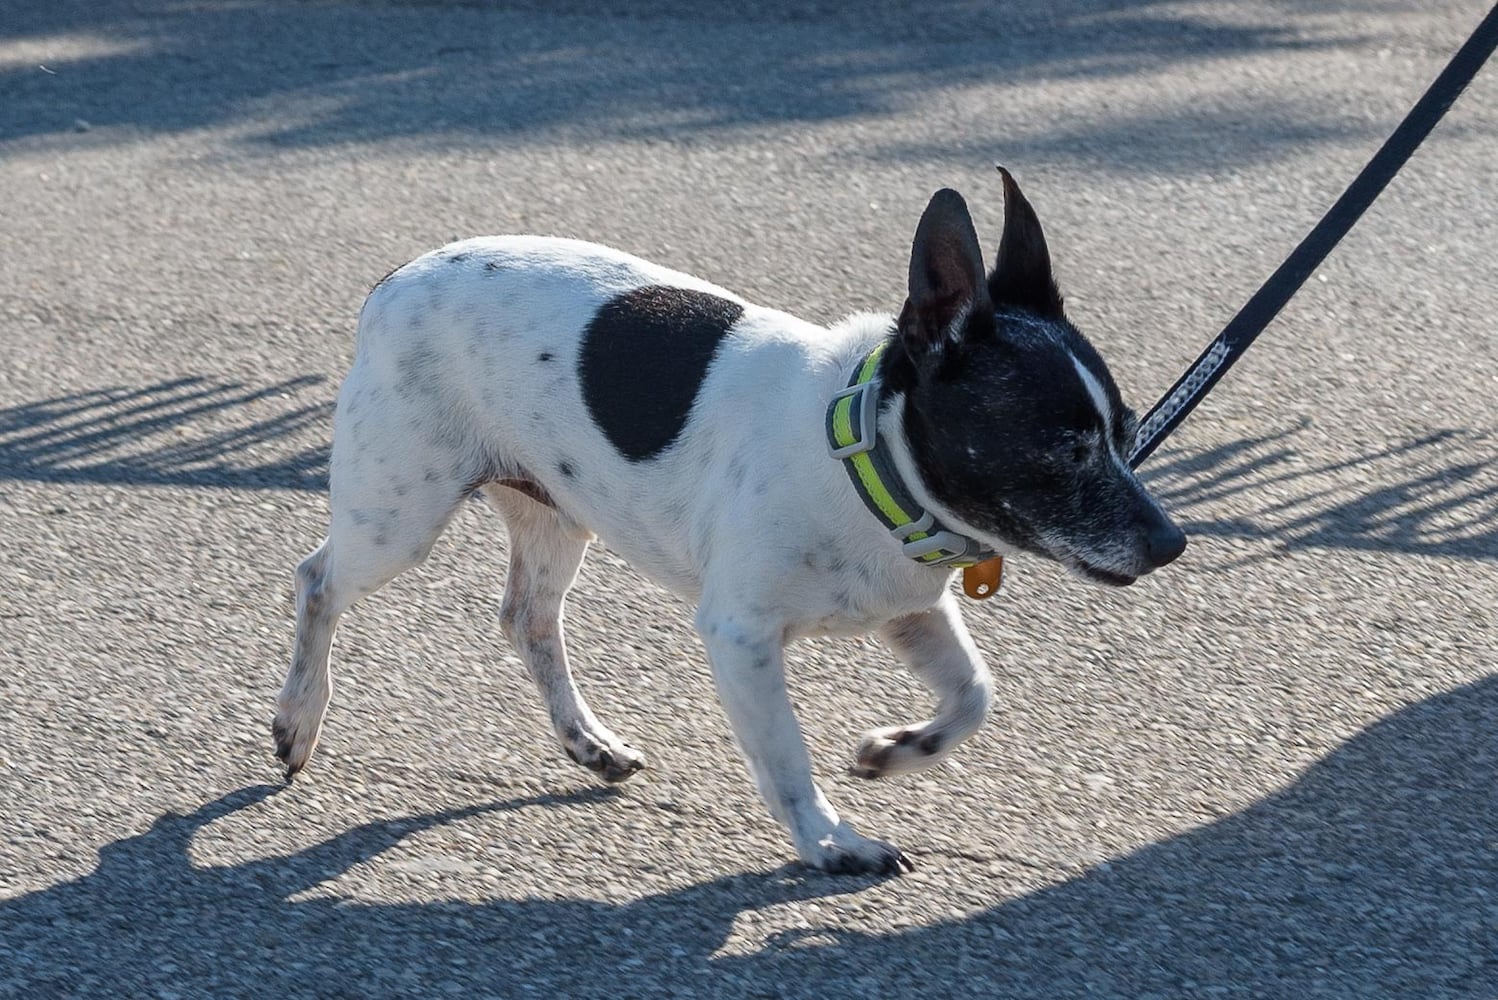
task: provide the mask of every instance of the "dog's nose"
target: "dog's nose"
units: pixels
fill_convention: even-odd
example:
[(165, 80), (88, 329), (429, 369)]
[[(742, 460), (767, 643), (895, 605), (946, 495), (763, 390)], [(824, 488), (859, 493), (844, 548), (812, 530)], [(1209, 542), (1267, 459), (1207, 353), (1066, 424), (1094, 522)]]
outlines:
[(1163, 519), (1158, 523), (1150, 528), (1147, 538), (1147, 556), (1153, 567), (1158, 568), (1170, 563), (1182, 554), (1188, 543), (1184, 532), (1172, 522)]

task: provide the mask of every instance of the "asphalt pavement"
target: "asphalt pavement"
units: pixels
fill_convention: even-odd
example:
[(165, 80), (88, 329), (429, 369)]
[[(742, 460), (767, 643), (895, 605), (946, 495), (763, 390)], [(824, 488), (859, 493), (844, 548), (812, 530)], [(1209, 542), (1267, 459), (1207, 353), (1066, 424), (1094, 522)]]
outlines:
[(597, 546), (569, 603), (570, 649), (589, 700), (652, 767), (619, 789), (603, 788), (558, 751), (536, 695), (496, 624), (506, 542), (500, 519), (475, 503), (455, 520), (430, 560), (348, 614), (334, 646), (335, 696), (317, 758), (295, 785), (282, 787), (267, 727), (291, 646), (291, 568), (323, 535), (330, 411), (363, 295), (391, 267), (458, 236), (531, 231), (605, 241), (823, 323), (856, 310), (898, 310), (914, 221), (936, 187), (961, 189), (991, 255), (1003, 217), (996, 161), (1013, 169), (1045, 225), (1070, 312), (1141, 409), (1170, 383), (1334, 199), (1486, 11), (1481, 0), (1365, 0), (691, 3), (14, 0), (0, 9), (0, 997), (727, 997), (1498, 998), (1498, 470), (1498, 215), (1498, 65), (1483, 74), (1381, 200), (1209, 400), (1145, 469), (1192, 539), (1183, 559), (1130, 589), (1103, 590), (1036, 560), (1012, 559), (1003, 593), (964, 612), (997, 677), (998, 709), (986, 729), (936, 772), (870, 784), (843, 774), (864, 729), (926, 717), (927, 696), (874, 639), (804, 642), (790, 650), (791, 687), (824, 789), (862, 832), (898, 843), (918, 867), (899, 879), (828, 877), (803, 869), (755, 795), (719, 709), (689, 609)]

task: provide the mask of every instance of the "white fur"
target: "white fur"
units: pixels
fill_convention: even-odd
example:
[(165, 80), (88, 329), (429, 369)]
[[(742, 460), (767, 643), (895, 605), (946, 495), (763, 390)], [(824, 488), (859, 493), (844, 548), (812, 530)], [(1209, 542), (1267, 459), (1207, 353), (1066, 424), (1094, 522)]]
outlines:
[[(562, 642), (560, 607), (593, 533), (654, 581), (699, 604), (696, 619), (725, 710), (764, 799), (808, 863), (831, 871), (895, 870), (908, 862), (896, 848), (854, 834), (817, 788), (784, 685), (782, 647), (795, 636), (880, 630), (938, 699), (934, 720), (867, 734), (853, 772), (872, 777), (930, 766), (979, 727), (992, 698), (990, 677), (945, 588), (951, 573), (913, 563), (856, 496), (840, 463), (829, 458), (823, 435), (825, 406), (864, 355), (892, 329), (888, 317), (855, 316), (828, 330), (750, 303), (698, 279), (592, 244), (536, 237), (501, 237), (457, 243), (412, 262), (376, 286), (361, 314), (355, 361), (339, 395), (331, 467), (331, 526), (327, 539), (298, 569), (298, 642), (275, 722), (279, 751), (292, 775), (308, 762), (331, 691), (327, 662), (331, 633), (343, 610), (425, 556), (461, 498), (480, 487), (505, 517), (511, 535), (511, 566), (501, 619), (545, 698), (555, 729), (570, 755), (610, 780), (623, 780), (644, 760), (597, 720), (572, 683)], [(743, 305), (743, 316), (721, 343), (681, 437), (657, 459), (630, 463), (594, 425), (582, 398), (576, 363), (581, 333), (603, 302), (643, 285), (669, 285), (709, 292)], [(903, 469), (909, 462), (895, 407), (885, 406), (878, 423)]]
[(1070, 358), (1075, 369), (1098, 413), (1104, 428), (1111, 428), (1113, 424), (1113, 410), (1106, 392), (1095, 376), (1073, 354)]

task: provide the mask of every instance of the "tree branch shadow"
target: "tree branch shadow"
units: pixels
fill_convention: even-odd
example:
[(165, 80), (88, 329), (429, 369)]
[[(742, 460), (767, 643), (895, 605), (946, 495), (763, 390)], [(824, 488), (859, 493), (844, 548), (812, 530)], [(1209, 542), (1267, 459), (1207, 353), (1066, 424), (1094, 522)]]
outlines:
[[(1492, 461), (1492, 436), (1478, 431), (1447, 428), (1369, 448), (1335, 460), (1308, 461), (1295, 444), (1313, 431), (1311, 421), (1304, 419), (1298, 426), (1261, 437), (1243, 438), (1206, 449), (1169, 452), (1145, 467), (1143, 477), (1163, 503), (1180, 517), (1187, 534), (1277, 541), (1287, 548), (1321, 547), (1481, 560), (1498, 560), (1498, 470)], [(1244, 511), (1228, 518), (1212, 513), (1225, 505)]]
[[(918, 108), (924, 95), (955, 84), (1127, 76), (1188, 60), (1267, 50), (1321, 49), (1354, 42), (1356, 36), (1294, 22), (1295, 4), (1281, 17), (1222, 19), (1143, 0), (1017, 0), (997, 18), (990, 7), (961, 0), (882, 0), (850, 6), (794, 3), (765, 6), (661, 0), (607, 9), (573, 0), (555, 3), (289, 3), (270, 1), (182, 4), (160, 0), (59, 3), (23, 5), (9, 17), (1, 39), (59, 53), (42, 73), (35, 58), (0, 63), (0, 139), (41, 139), (66, 145), (113, 141), (109, 129), (174, 133), (213, 127), (232, 128), (241, 147), (277, 149), (408, 138), (449, 145), (581, 130), (591, 136), (638, 139), (785, 122), (821, 123)], [(1314, 107), (1283, 108), (1261, 127), (1227, 129), (1212, 143), (1172, 142), (1159, 170), (1178, 166), (1187, 149), (1200, 161), (1239, 163), (1346, 131)], [(1065, 141), (1044, 148), (1061, 156), (1116, 140), (1116, 129), (1104, 119), (1092, 126), (1072, 122)], [(1196, 121), (1188, 107), (1175, 132), (1222, 123)], [(1246, 105), (1239, 126), (1264, 109)]]
[[(305, 401), (294, 398), (325, 383), (321, 376), (301, 376), (258, 388), (212, 377), (190, 376), (134, 387), (116, 386), (84, 391), (0, 409), (0, 478), (35, 482), (268, 489), (325, 490), (327, 482), (327, 448), (305, 448), (287, 454), (287, 443), (307, 433), (327, 434), (332, 408), (330, 401)], [(243, 419), (250, 409), (276, 411), (261, 419)], [(260, 459), (266, 451), (279, 453), (276, 458)]]
[[(1142, 470), (1148, 485), (1191, 534), (1278, 542), (1289, 548), (1317, 547), (1479, 560), (1498, 560), (1498, 478), (1490, 436), (1477, 431), (1448, 428), (1374, 447), (1334, 460), (1308, 461), (1296, 445), (1314, 429), (1308, 420), (1291, 429), (1203, 448), (1165, 450)], [(327, 484), (327, 446), (313, 443), (329, 436), (332, 402), (323, 397), (323, 378), (309, 375), (258, 387), (206, 376), (190, 376), (142, 386), (113, 386), (0, 408), (0, 481), (325, 491)]]

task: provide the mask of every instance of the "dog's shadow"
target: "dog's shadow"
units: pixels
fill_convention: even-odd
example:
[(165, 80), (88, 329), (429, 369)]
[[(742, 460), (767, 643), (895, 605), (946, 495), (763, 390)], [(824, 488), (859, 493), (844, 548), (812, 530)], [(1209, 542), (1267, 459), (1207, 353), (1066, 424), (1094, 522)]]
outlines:
[[(384, 851), (417, 832), (518, 808), (578, 805), (607, 808), (608, 790), (505, 801), (359, 826), (297, 853), (223, 867), (194, 867), (189, 842), (204, 825), (262, 802), (274, 788), (250, 787), (208, 803), (189, 816), (164, 815), (145, 833), (106, 846), (88, 876), (0, 902), (0, 993), (19, 996), (158, 995), (431, 996), (454, 989), (492, 996), (829, 996), (888, 995), (944, 983), (943, 994), (1037, 997), (1498, 996), (1498, 781), (1498, 677), (1409, 706), (1368, 728), (1282, 790), (1225, 819), (1149, 846), (1034, 894), (995, 898), (978, 914), (888, 935), (862, 930), (850, 915), (832, 932), (782, 935), (748, 954), (719, 953), (739, 914), (784, 902), (861, 891), (864, 881), (824, 878), (792, 866), (767, 873), (735, 874), (617, 905), (588, 899), (498, 898), (482, 902), (370, 903), (303, 892), (360, 864), (379, 864)], [(821, 908), (847, 915), (834, 898)]]
[[(0, 903), (0, 996), (226, 995), (331, 996), (430, 995), (456, 977), (481, 984), (485, 995), (509, 995), (522, 984), (565, 973), (579, 983), (624, 985), (655, 950), (696, 958), (699, 974), (740, 910), (861, 889), (869, 879), (829, 878), (792, 864), (767, 873), (739, 874), (620, 906), (592, 900), (513, 899), (477, 905), (462, 903), (366, 905), (339, 899), (296, 897), (379, 856), (413, 834), (483, 816), (532, 808), (602, 805), (619, 794), (617, 789), (595, 787), (563, 794), (545, 794), (362, 824), (300, 852), (221, 867), (194, 865), (189, 854), (194, 836), (207, 826), (283, 792), (285, 785), (247, 787), (206, 803), (189, 815), (164, 814), (146, 831), (100, 849), (96, 870), (79, 879)], [(611, 985), (596, 995), (619, 995)]]

